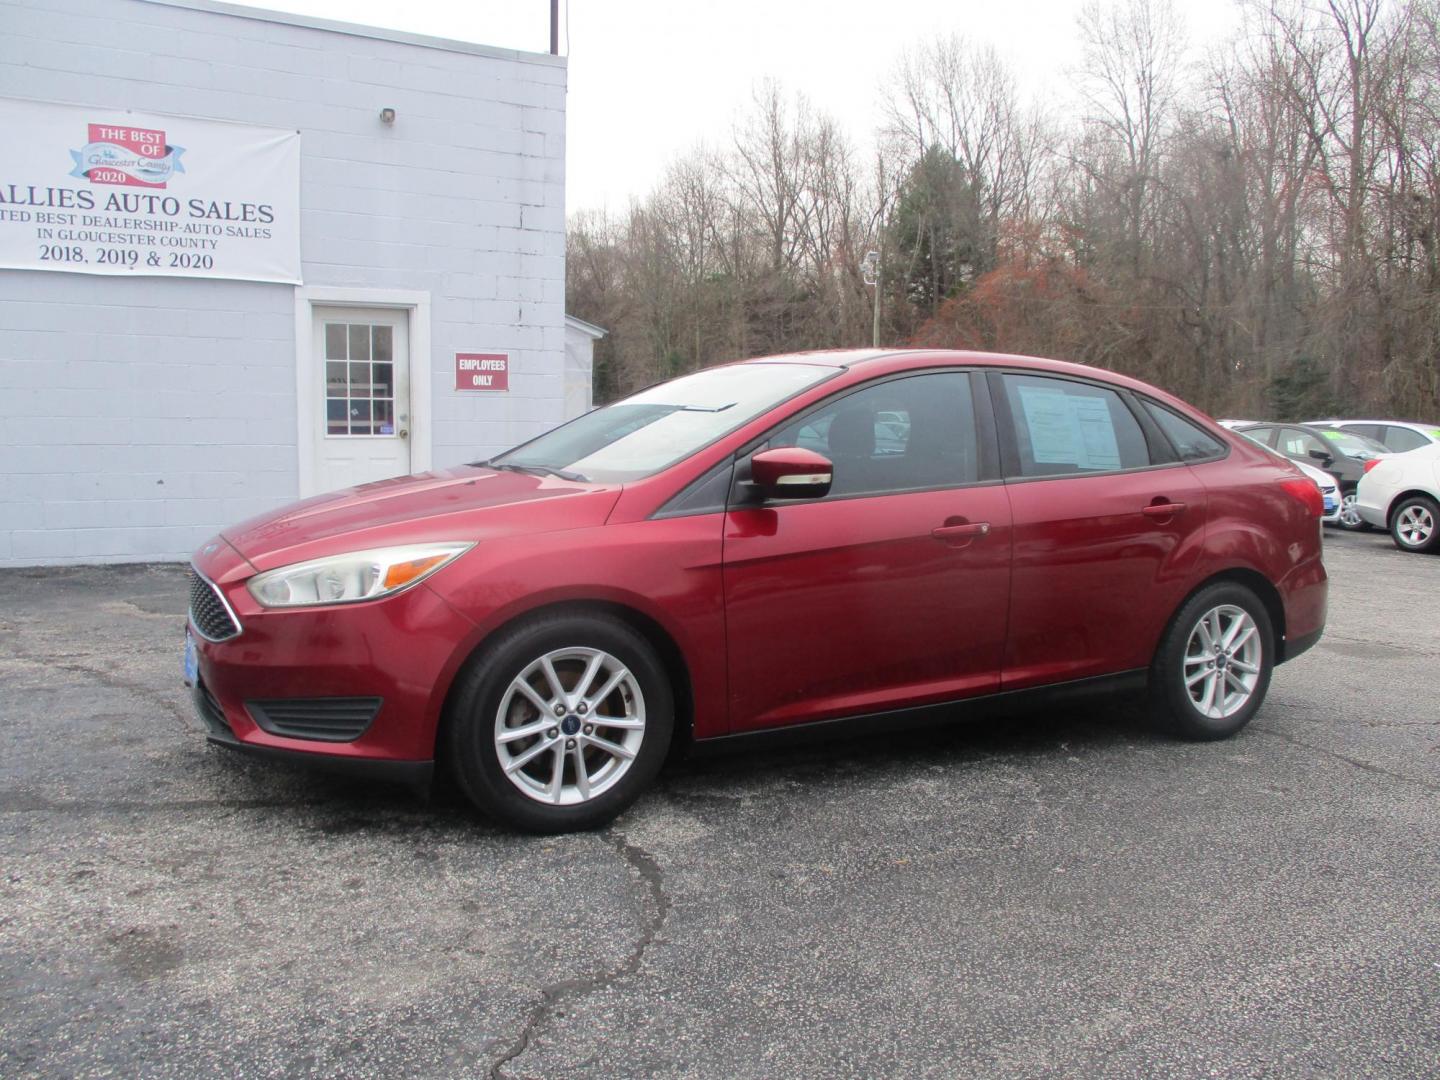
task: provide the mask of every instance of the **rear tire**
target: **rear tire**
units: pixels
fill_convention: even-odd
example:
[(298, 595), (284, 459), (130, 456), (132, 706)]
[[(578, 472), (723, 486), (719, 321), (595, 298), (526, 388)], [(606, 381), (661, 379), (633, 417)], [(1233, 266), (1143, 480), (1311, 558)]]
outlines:
[(1242, 729), (1259, 709), (1267, 693), (1275, 655), (1274, 631), (1266, 607), (1250, 589), (1235, 582), (1220, 582), (1201, 589), (1185, 603), (1170, 624), (1152, 662), (1150, 691), (1157, 724), (1181, 738), (1204, 741), (1230, 737)]
[(525, 621), (501, 632), (461, 674), (447, 715), (446, 746), (451, 767), (461, 789), (479, 809), (512, 826), (539, 834), (595, 828), (617, 817), (652, 782), (667, 754), (674, 723), (673, 693), (666, 672), (646, 640), (624, 622), (605, 615), (559, 613)]
[(1440, 550), (1440, 505), (1426, 496), (1412, 496), (1399, 504), (1391, 514), (1390, 529), (1392, 539), (1398, 549), (1408, 552), (1428, 553)]

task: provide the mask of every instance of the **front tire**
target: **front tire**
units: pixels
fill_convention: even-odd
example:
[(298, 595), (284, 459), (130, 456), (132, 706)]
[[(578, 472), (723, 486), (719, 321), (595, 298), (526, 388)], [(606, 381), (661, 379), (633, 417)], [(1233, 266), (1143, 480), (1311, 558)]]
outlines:
[(540, 834), (595, 828), (615, 818), (652, 782), (666, 756), (674, 725), (673, 693), (665, 670), (646, 640), (623, 621), (602, 615), (560, 613), (527, 621), (501, 632), (461, 674), (447, 719), (447, 753), (459, 786), (477, 807), (509, 825)]
[(1220, 582), (1201, 589), (1178, 611), (1158, 649), (1151, 670), (1151, 696), (1159, 725), (1180, 737), (1195, 740), (1214, 740), (1232, 736), (1247, 724), (1264, 701), (1274, 664), (1275, 638), (1267, 608), (1251, 590), (1235, 582)]
[(1426, 496), (1411, 496), (1394, 509), (1390, 521), (1390, 530), (1393, 542), (1401, 551), (1423, 553), (1440, 551), (1440, 505)]

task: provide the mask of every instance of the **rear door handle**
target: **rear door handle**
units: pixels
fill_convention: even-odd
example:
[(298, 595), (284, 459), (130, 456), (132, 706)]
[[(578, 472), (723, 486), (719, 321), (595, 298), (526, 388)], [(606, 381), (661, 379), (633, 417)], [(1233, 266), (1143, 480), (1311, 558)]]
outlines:
[(987, 535), (990, 529), (988, 521), (978, 523), (970, 523), (947, 525), (933, 529), (931, 534), (935, 539), (945, 541), (970, 540)]
[(1164, 503), (1153, 503), (1143, 508), (1142, 513), (1151, 518), (1165, 518), (1174, 516), (1185, 510), (1186, 504), (1178, 502), (1166, 502)]

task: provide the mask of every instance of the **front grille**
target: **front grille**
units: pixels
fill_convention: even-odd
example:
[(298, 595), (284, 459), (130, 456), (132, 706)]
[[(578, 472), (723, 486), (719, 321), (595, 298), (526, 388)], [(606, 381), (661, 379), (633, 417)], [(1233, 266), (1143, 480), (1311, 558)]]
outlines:
[(198, 716), (212, 734), (234, 734), (226, 719), (222, 708), (203, 682), (197, 682), (194, 692), (194, 702)]
[(327, 698), (248, 701), (245, 706), (261, 728), (269, 733), (294, 738), (334, 742), (352, 742), (365, 731), (380, 709), (383, 699), (376, 697), (331, 697)]
[(237, 635), (241, 631), (214, 585), (192, 569), (189, 578), (189, 619), (201, 636), (212, 642), (222, 641)]

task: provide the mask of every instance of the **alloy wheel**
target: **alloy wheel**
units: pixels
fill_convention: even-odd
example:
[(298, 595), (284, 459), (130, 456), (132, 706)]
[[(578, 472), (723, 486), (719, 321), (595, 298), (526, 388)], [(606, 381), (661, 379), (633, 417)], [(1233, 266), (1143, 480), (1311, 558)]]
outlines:
[(1357, 508), (1358, 493), (1352, 492), (1343, 496), (1340, 511), (1340, 518), (1341, 524), (1350, 529), (1359, 529), (1364, 523)]
[(576, 805), (594, 799), (614, 786), (632, 766), (645, 735), (645, 703), (638, 681), (625, 664), (609, 653), (594, 648), (574, 647), (549, 651), (532, 662), (513, 678), (501, 699), (495, 719), (494, 738), (498, 760), (505, 776), (528, 798), (554, 805)]
[(1436, 526), (1434, 515), (1423, 505), (1411, 504), (1402, 510), (1396, 520), (1395, 532), (1402, 543), (1409, 547), (1419, 548), (1425, 546), (1434, 535)]
[(1209, 719), (1225, 719), (1237, 713), (1250, 701), (1260, 680), (1262, 665), (1262, 646), (1261, 635), (1255, 621), (1245, 609), (1233, 604), (1223, 604), (1204, 612), (1194, 625), (1188, 638), (1183, 663), (1183, 675), (1186, 692), (1197, 711)]

